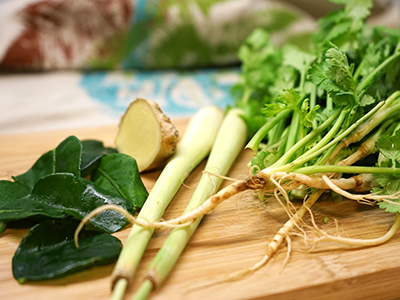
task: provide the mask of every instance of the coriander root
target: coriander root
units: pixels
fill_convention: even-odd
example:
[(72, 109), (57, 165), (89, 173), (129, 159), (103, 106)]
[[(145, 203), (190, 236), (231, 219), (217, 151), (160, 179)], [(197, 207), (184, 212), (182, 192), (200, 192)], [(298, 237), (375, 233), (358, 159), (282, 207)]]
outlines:
[[(260, 173), (251, 177), (246, 180), (237, 181), (226, 187), (204, 202), (198, 207), (183, 215), (168, 221), (159, 221), (151, 222), (141, 217), (137, 218), (134, 217), (123, 209), (117, 206), (111, 204), (102, 206), (94, 210), (83, 219), (76, 232), (76, 237), (81, 229), (88, 220), (105, 210), (111, 209), (119, 212), (125, 216), (131, 223), (147, 228), (175, 228), (188, 226), (204, 215), (214, 210), (216, 206), (233, 196), (247, 190), (260, 190), (265, 193), (272, 192), (278, 188), (285, 197), (285, 191), (295, 188), (302, 184), (308, 187), (316, 188), (324, 190), (329, 189), (345, 192), (347, 196), (353, 195), (343, 190), (369, 190), (373, 185), (372, 177), (367, 174), (362, 174), (348, 178), (343, 178), (328, 180), (325, 178), (296, 173), (284, 172), (278, 172), (272, 174)], [(387, 196), (371, 195), (369, 199), (378, 199), (391, 198)], [(276, 183), (276, 179), (280, 179), (280, 183)]]
[(236, 182), (228, 186), (221, 190), (198, 207), (188, 213), (169, 221), (151, 222), (139, 217), (137, 219), (124, 209), (119, 206), (111, 204), (101, 206), (94, 210), (84, 217), (75, 232), (75, 237), (74, 237), (76, 246), (78, 246), (78, 236), (80, 231), (89, 220), (103, 211), (108, 210), (114, 210), (119, 212), (127, 218), (129, 222), (147, 228), (171, 228), (184, 227), (189, 225), (196, 221), (196, 219), (203, 216), (214, 209), (217, 205), (235, 195), (246, 190), (255, 190), (263, 188), (266, 184), (266, 180), (256, 176), (254, 176), (246, 180)]

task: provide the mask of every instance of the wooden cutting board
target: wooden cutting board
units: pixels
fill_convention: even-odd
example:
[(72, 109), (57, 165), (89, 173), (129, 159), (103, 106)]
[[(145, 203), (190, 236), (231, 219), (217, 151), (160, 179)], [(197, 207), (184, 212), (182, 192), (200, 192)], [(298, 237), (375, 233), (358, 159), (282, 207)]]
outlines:
[[(352, 299), (394, 299), (400, 296), (400, 285), (397, 280), (400, 273), (400, 233), (385, 244), (375, 247), (357, 249), (330, 243), (318, 245), (313, 252), (308, 251), (311, 245), (306, 246), (302, 237), (293, 235), (289, 260), (284, 264), (288, 247), (282, 246), (276, 256), (264, 267), (252, 275), (236, 281), (201, 286), (219, 276), (250, 267), (261, 259), (268, 242), (289, 217), (275, 200), (270, 198), (262, 204), (251, 191), (223, 203), (212, 213), (205, 217), (164, 285), (150, 295), (150, 299), (218, 299), (222, 300), (263, 299)], [(1, 299), (58, 299), (110, 299), (110, 276), (114, 265), (97, 267), (60, 279), (19, 285), (12, 275), (11, 266), (12, 257), (27, 229), (7, 229), (0, 236), (0, 283)], [(27, 170), (41, 154), (53, 148), (71, 133), (82, 139), (92, 138), (104, 141), (107, 146), (112, 146), (117, 127), (103, 127), (101, 128), (75, 129), (52, 132), (0, 136), (0, 179), (10, 179), (10, 175), (17, 175)], [(383, 235), (393, 223), (394, 216), (379, 209), (358, 204), (347, 199), (335, 204), (329, 196), (325, 196), (312, 208), (317, 226), (333, 234), (357, 238), (373, 238)], [(169, 230), (157, 230), (153, 236), (134, 280), (127, 292), (126, 299), (131, 299), (138, 288), (148, 265), (169, 234)], [(201, 174), (204, 162), (189, 177), (166, 212), (165, 219), (180, 215), (194, 190)], [(249, 151), (243, 151), (228, 175), (233, 178), (244, 178), (250, 174), (246, 165), (253, 154)], [(143, 181), (150, 190), (160, 172), (143, 174)], [(114, 235), (124, 242), (129, 232), (129, 227)], [(177, 127), (183, 132), (187, 120), (175, 120)]]

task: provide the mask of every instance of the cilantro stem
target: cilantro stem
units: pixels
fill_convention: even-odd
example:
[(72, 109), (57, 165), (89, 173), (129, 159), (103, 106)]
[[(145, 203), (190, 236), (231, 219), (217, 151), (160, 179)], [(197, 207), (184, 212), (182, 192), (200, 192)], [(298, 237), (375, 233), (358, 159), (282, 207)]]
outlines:
[(257, 153), (259, 145), (264, 138), (272, 128), (276, 125), (282, 120), (289, 116), (289, 114), (293, 112), (291, 111), (293, 110), (289, 109), (279, 113), (274, 117), (267, 121), (256, 133), (251, 139), (246, 146), (246, 148), (252, 149), (255, 153)]
[(332, 97), (328, 94), (327, 93), (326, 104), (326, 110), (328, 115), (331, 114), (331, 113), (333, 109), (333, 104)]
[(400, 168), (377, 167), (353, 166), (329, 165), (319, 165), (317, 166), (313, 166), (303, 167), (296, 170), (296, 173), (306, 174), (306, 175), (318, 173), (364, 173), (362, 174), (369, 173), (373, 173), (400, 174)]
[(274, 134), (272, 135), (271, 142), (275, 142), (276, 141), (281, 140), (284, 135), (285, 129), (287, 128), (286, 124), (285, 119), (282, 119), (274, 128)]
[(311, 154), (317, 151), (327, 144), (339, 131), (347, 114), (348, 114), (348, 109), (343, 109), (337, 119), (333, 126), (316, 145), (302, 155), (306, 156)]
[(296, 143), (299, 131), (300, 123), (300, 116), (299, 112), (295, 111), (294, 111), (291, 122), (285, 148), (285, 152), (288, 152), (293, 146)]
[[(292, 156), (306, 144), (315, 138), (329, 126), (337, 119), (342, 110), (339, 109), (333, 114), (322, 124), (319, 127), (312, 131), (306, 136), (298, 142), (290, 149), (274, 164), (269, 168), (282, 167)], [(270, 171), (265, 171), (268, 172)]]
[[(311, 110), (316, 106), (317, 92), (317, 88), (316, 86), (311, 90), (310, 99), (310, 110)], [(312, 125), (313, 129), (317, 128), (318, 125), (316, 120), (314, 118)]]
[(360, 96), (361, 99), (364, 91), (372, 82), (377, 73), (379, 72), (387, 66), (394, 61), (399, 57), (400, 57), (400, 49), (398, 49), (400, 44), (400, 42), (396, 48), (396, 52), (391, 56), (384, 61), (372, 72), (368, 75), (368, 77), (363, 80), (359, 86), (359, 88), (357, 88), (361, 91)]
[(246, 88), (243, 95), (242, 100), (241, 99), (242, 104), (247, 104), (249, 101), (250, 97), (252, 93), (252, 90), (250, 88)]
[[(325, 151), (334, 146), (341, 140), (348, 135), (354, 130), (363, 122), (376, 113), (378, 109), (382, 108), (385, 102), (380, 102), (371, 110), (365, 115), (349, 127), (330, 142), (323, 147), (316, 151), (308, 155), (304, 155), (296, 159), (292, 162), (286, 165), (283, 164), (288, 160), (285, 156), (289, 155), (287, 153), (280, 158), (275, 164), (268, 168), (262, 171), (268, 173), (274, 172), (281, 171), (287, 171), (291, 169), (301, 165), (317, 156), (321, 154)], [(307, 143), (307, 141), (303, 141), (306, 139), (323, 125), (334, 116), (335, 119), (338, 116), (335, 114), (340, 112), (338, 111), (333, 115), (319, 127), (299, 142), (300, 143)], [(396, 109), (400, 109), (399, 105)], [(332, 121), (326, 125), (327, 127)], [(285, 158), (285, 160), (282, 159)]]

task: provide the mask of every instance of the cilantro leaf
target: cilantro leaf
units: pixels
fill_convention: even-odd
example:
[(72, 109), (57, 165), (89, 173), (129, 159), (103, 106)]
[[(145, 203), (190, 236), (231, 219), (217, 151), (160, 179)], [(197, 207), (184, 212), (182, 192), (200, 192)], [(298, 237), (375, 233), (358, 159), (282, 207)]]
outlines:
[(327, 41), (326, 45), (327, 49), (324, 54), (322, 61), (313, 64), (308, 73), (311, 81), (320, 88), (328, 92), (338, 106), (345, 106), (349, 104), (356, 105), (358, 104), (357, 96), (356, 83), (353, 75), (354, 67), (353, 63), (349, 65), (346, 54), (339, 50), (337, 46)]
[(330, 0), (333, 2), (339, 4), (344, 4), (345, 8), (333, 12), (324, 17), (319, 20), (319, 29), (315, 35), (314, 40), (317, 45), (323, 45), (326, 41), (330, 41), (337, 45), (341, 50), (347, 52), (351, 57), (356, 56), (357, 52), (363, 49), (367, 44), (364, 40), (360, 38), (368, 27), (365, 22), (370, 13), (370, 9), (373, 4), (373, 0)]
[(274, 45), (270, 41), (269, 35), (264, 29), (256, 29), (245, 41), (238, 51), (238, 56), (242, 62), (242, 75), (244, 79), (245, 85), (252, 89), (259, 90), (265, 90), (268, 85), (269, 84), (275, 81), (278, 76), (277, 71), (278, 70), (282, 60), (282, 56), (281, 51), (276, 49)]
[(361, 99), (360, 102), (360, 106), (363, 107), (373, 104), (376, 102), (376, 99), (370, 95), (369, 94), (365, 94)]
[(384, 201), (379, 203), (379, 208), (383, 209), (387, 212), (392, 213), (400, 213), (400, 199), (391, 199), (390, 201), (394, 203), (386, 202)]
[(275, 116), (280, 112), (288, 108), (288, 106), (283, 103), (280, 103), (279, 102), (275, 103), (267, 104), (263, 110), (262, 111), (266, 116), (267, 117), (271, 117)]
[[(388, 167), (398, 167), (400, 164), (400, 130), (398, 130), (392, 135), (385, 135), (379, 138), (375, 144), (376, 148), (380, 151), (380, 153), (385, 159), (379, 161), (379, 166)], [(400, 192), (400, 174), (377, 174), (379, 173), (373, 175), (377, 182), (381, 187), (379, 188), (375, 188), (371, 191), (377, 193), (381, 195), (392, 195), (396, 194)], [(400, 212), (400, 197), (396, 199), (390, 199), (392, 203), (383, 201), (379, 203), (379, 207), (386, 210), (388, 212), (395, 213)]]
[(385, 157), (391, 162), (390, 167), (395, 167), (399, 165), (400, 165), (400, 130), (397, 130), (392, 136), (386, 135), (383, 136), (379, 138), (375, 145), (376, 147), (384, 157)]
[[(400, 175), (394, 174), (373, 174), (379, 184), (383, 187), (381, 188), (375, 188), (370, 192), (375, 193), (380, 195), (394, 195), (400, 191)], [(400, 198), (393, 198), (393, 196), (390, 198), (390, 202), (383, 201), (379, 203), (379, 207), (390, 213), (400, 213)]]
[(294, 90), (292, 89), (286, 89), (282, 91), (282, 93), (278, 95), (275, 102), (270, 104), (266, 104), (264, 110), (263, 108), (263, 112), (267, 117), (273, 116), (282, 111), (287, 109), (291, 109), (299, 111), (299, 102), (301, 99), (300, 95)]
[(309, 99), (305, 99), (303, 102), (301, 110), (302, 112), (303, 119), (302, 119), (304, 128), (305, 127), (308, 128), (312, 127), (314, 119), (315, 119), (317, 112), (317, 110), (321, 107), (318, 105), (314, 106), (310, 111), (309, 106)]
[(290, 45), (289, 45), (283, 48), (283, 64), (294, 68), (301, 74), (306, 74), (312, 62), (317, 58), (314, 54), (301, 51), (297, 47)]

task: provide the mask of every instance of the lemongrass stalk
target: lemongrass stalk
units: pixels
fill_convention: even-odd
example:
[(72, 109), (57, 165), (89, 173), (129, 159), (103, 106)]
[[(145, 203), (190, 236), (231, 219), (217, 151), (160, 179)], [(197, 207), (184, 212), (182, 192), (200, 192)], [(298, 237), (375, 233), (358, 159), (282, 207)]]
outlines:
[(120, 278), (116, 283), (114, 286), (113, 293), (111, 299), (112, 300), (118, 300), (122, 299), (126, 289), (129, 283), (127, 279), (123, 278)]
[[(169, 204), (189, 174), (209, 153), (213, 145), (224, 115), (222, 110), (214, 106), (210, 106), (199, 110), (191, 119), (184, 135), (182, 139), (179, 143), (175, 154), (165, 167), (156, 182), (138, 216), (138, 219), (143, 219), (151, 222), (157, 221), (161, 218)], [(149, 241), (154, 231), (152, 228), (144, 228), (134, 224), (119, 257), (112, 275), (112, 285), (120, 287), (114, 290), (113, 299), (122, 299), (124, 293), (127, 286), (126, 284), (118, 284), (119, 280), (127, 281), (128, 285), (132, 280)]]
[[(241, 112), (239, 109), (232, 109), (228, 113), (223, 122), (207, 162), (205, 170), (193, 195), (184, 213), (191, 211), (200, 205), (218, 190), (223, 180), (219, 177), (209, 176), (209, 173), (221, 175), (226, 175), (240, 152), (245, 147), (247, 129), (245, 124), (240, 116)], [(174, 229), (151, 263), (145, 276), (145, 280), (133, 299), (138, 300), (146, 299), (152, 289), (156, 288), (163, 283), (172, 269), (186, 245), (201, 221), (199, 217), (194, 223), (186, 227)]]

